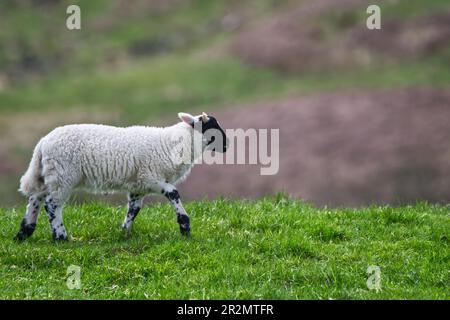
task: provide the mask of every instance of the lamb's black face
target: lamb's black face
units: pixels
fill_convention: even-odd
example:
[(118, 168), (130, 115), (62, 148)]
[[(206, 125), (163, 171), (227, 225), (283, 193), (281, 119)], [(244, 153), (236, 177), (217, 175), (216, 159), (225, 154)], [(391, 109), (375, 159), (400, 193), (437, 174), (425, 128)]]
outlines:
[[(208, 116), (208, 120), (202, 122), (202, 132), (204, 136), (208, 142), (207, 144), (208, 146), (212, 144), (211, 150), (214, 151), (225, 153), (227, 149), (228, 145), (228, 140), (224, 131), (220, 126), (217, 120), (213, 116)], [(214, 141), (220, 137), (222, 143), (218, 146)], [(199, 121), (202, 121), (202, 117), (200, 117)]]

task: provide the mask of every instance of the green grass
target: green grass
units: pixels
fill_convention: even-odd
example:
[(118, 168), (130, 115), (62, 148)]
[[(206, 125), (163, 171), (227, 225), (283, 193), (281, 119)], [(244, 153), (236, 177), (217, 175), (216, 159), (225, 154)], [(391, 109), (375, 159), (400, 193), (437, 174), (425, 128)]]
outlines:
[[(35, 235), (23, 243), (16, 243), (12, 239), (18, 228), (24, 208), (0, 210), (2, 225), (0, 232), (0, 298), (111, 299), (241, 299), (248, 298), (261, 299), (450, 299), (449, 207), (422, 203), (413, 206), (393, 207), (373, 207), (358, 209), (319, 209), (304, 203), (277, 196), (253, 202), (224, 200), (187, 203), (186, 207), (191, 216), (192, 234), (188, 241), (178, 233), (173, 210), (167, 205), (148, 206), (139, 214), (130, 237), (122, 234), (119, 227), (124, 215), (124, 208), (95, 204), (73, 205), (65, 208), (65, 222), (72, 239), (69, 243), (53, 243), (45, 217), (41, 216)], [(69, 265), (81, 266), (81, 290), (70, 290), (65, 286), (66, 270)], [(371, 291), (366, 287), (367, 269), (371, 264), (381, 267), (381, 291)]]

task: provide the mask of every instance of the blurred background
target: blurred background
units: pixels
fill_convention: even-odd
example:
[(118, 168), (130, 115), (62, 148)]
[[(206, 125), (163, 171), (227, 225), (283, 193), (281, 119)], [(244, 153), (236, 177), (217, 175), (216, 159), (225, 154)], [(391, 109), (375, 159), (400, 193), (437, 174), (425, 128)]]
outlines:
[[(188, 200), (221, 197), (256, 198), (281, 191), (321, 206), (357, 206), (382, 203), (399, 204), (424, 200), (449, 203), (450, 192), (450, 2), (446, 0), (389, 0), (383, 1), (337, 0), (87, 0), (83, 1), (43, 0), (1, 0), (0, 5), (0, 207), (25, 203), (17, 190), (20, 177), (26, 169), (34, 146), (42, 136), (58, 125), (85, 122), (126, 126), (133, 124), (161, 125), (175, 123), (179, 111), (198, 113), (204, 111), (217, 117), (224, 128), (280, 128), (280, 172), (274, 176), (259, 176), (259, 166), (230, 165), (197, 166), (188, 180), (181, 187), (181, 194)], [(81, 30), (66, 30), (66, 8), (71, 3), (81, 7)], [(367, 30), (368, 4), (378, 4), (381, 8), (382, 30)]]

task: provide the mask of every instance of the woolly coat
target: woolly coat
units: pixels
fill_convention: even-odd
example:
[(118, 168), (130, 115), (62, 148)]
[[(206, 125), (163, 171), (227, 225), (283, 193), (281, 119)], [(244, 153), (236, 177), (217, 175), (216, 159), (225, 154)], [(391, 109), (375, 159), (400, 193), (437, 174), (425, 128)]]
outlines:
[(182, 157), (195, 160), (200, 157), (203, 148), (191, 156), (194, 129), (183, 121), (172, 126), (163, 128), (139, 126), (125, 127), (127, 128), (89, 124), (67, 125), (55, 129), (39, 141), (35, 148), (28, 170), (21, 179), (19, 191), (26, 195), (48, 192), (57, 200), (64, 200), (74, 188), (82, 188), (94, 192), (105, 192), (124, 191), (143, 194), (161, 192), (154, 189), (155, 183), (163, 181), (175, 185), (185, 179), (193, 165), (194, 161), (181, 161)]

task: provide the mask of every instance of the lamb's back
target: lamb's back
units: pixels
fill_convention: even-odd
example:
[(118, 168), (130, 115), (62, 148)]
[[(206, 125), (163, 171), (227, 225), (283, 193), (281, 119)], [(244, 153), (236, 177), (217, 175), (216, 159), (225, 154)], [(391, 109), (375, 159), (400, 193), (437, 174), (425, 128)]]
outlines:
[(59, 175), (78, 174), (85, 184), (97, 189), (112, 188), (116, 185), (122, 184), (129, 180), (135, 180), (137, 173), (152, 162), (155, 155), (159, 152), (161, 142), (160, 140), (161, 128), (137, 126), (123, 128), (111, 126), (91, 124), (78, 124), (59, 127), (55, 129), (42, 139), (41, 146), (44, 164), (49, 168), (55, 167)]
[(78, 153), (89, 153), (89, 155), (98, 154), (106, 154), (123, 151), (134, 151), (135, 155), (141, 150), (150, 148), (159, 144), (161, 128), (140, 126), (124, 127), (119, 127), (96, 124), (74, 124), (72, 125), (67, 125), (56, 128), (43, 138), (43, 148), (54, 150), (59, 149), (69, 153), (77, 152)]

